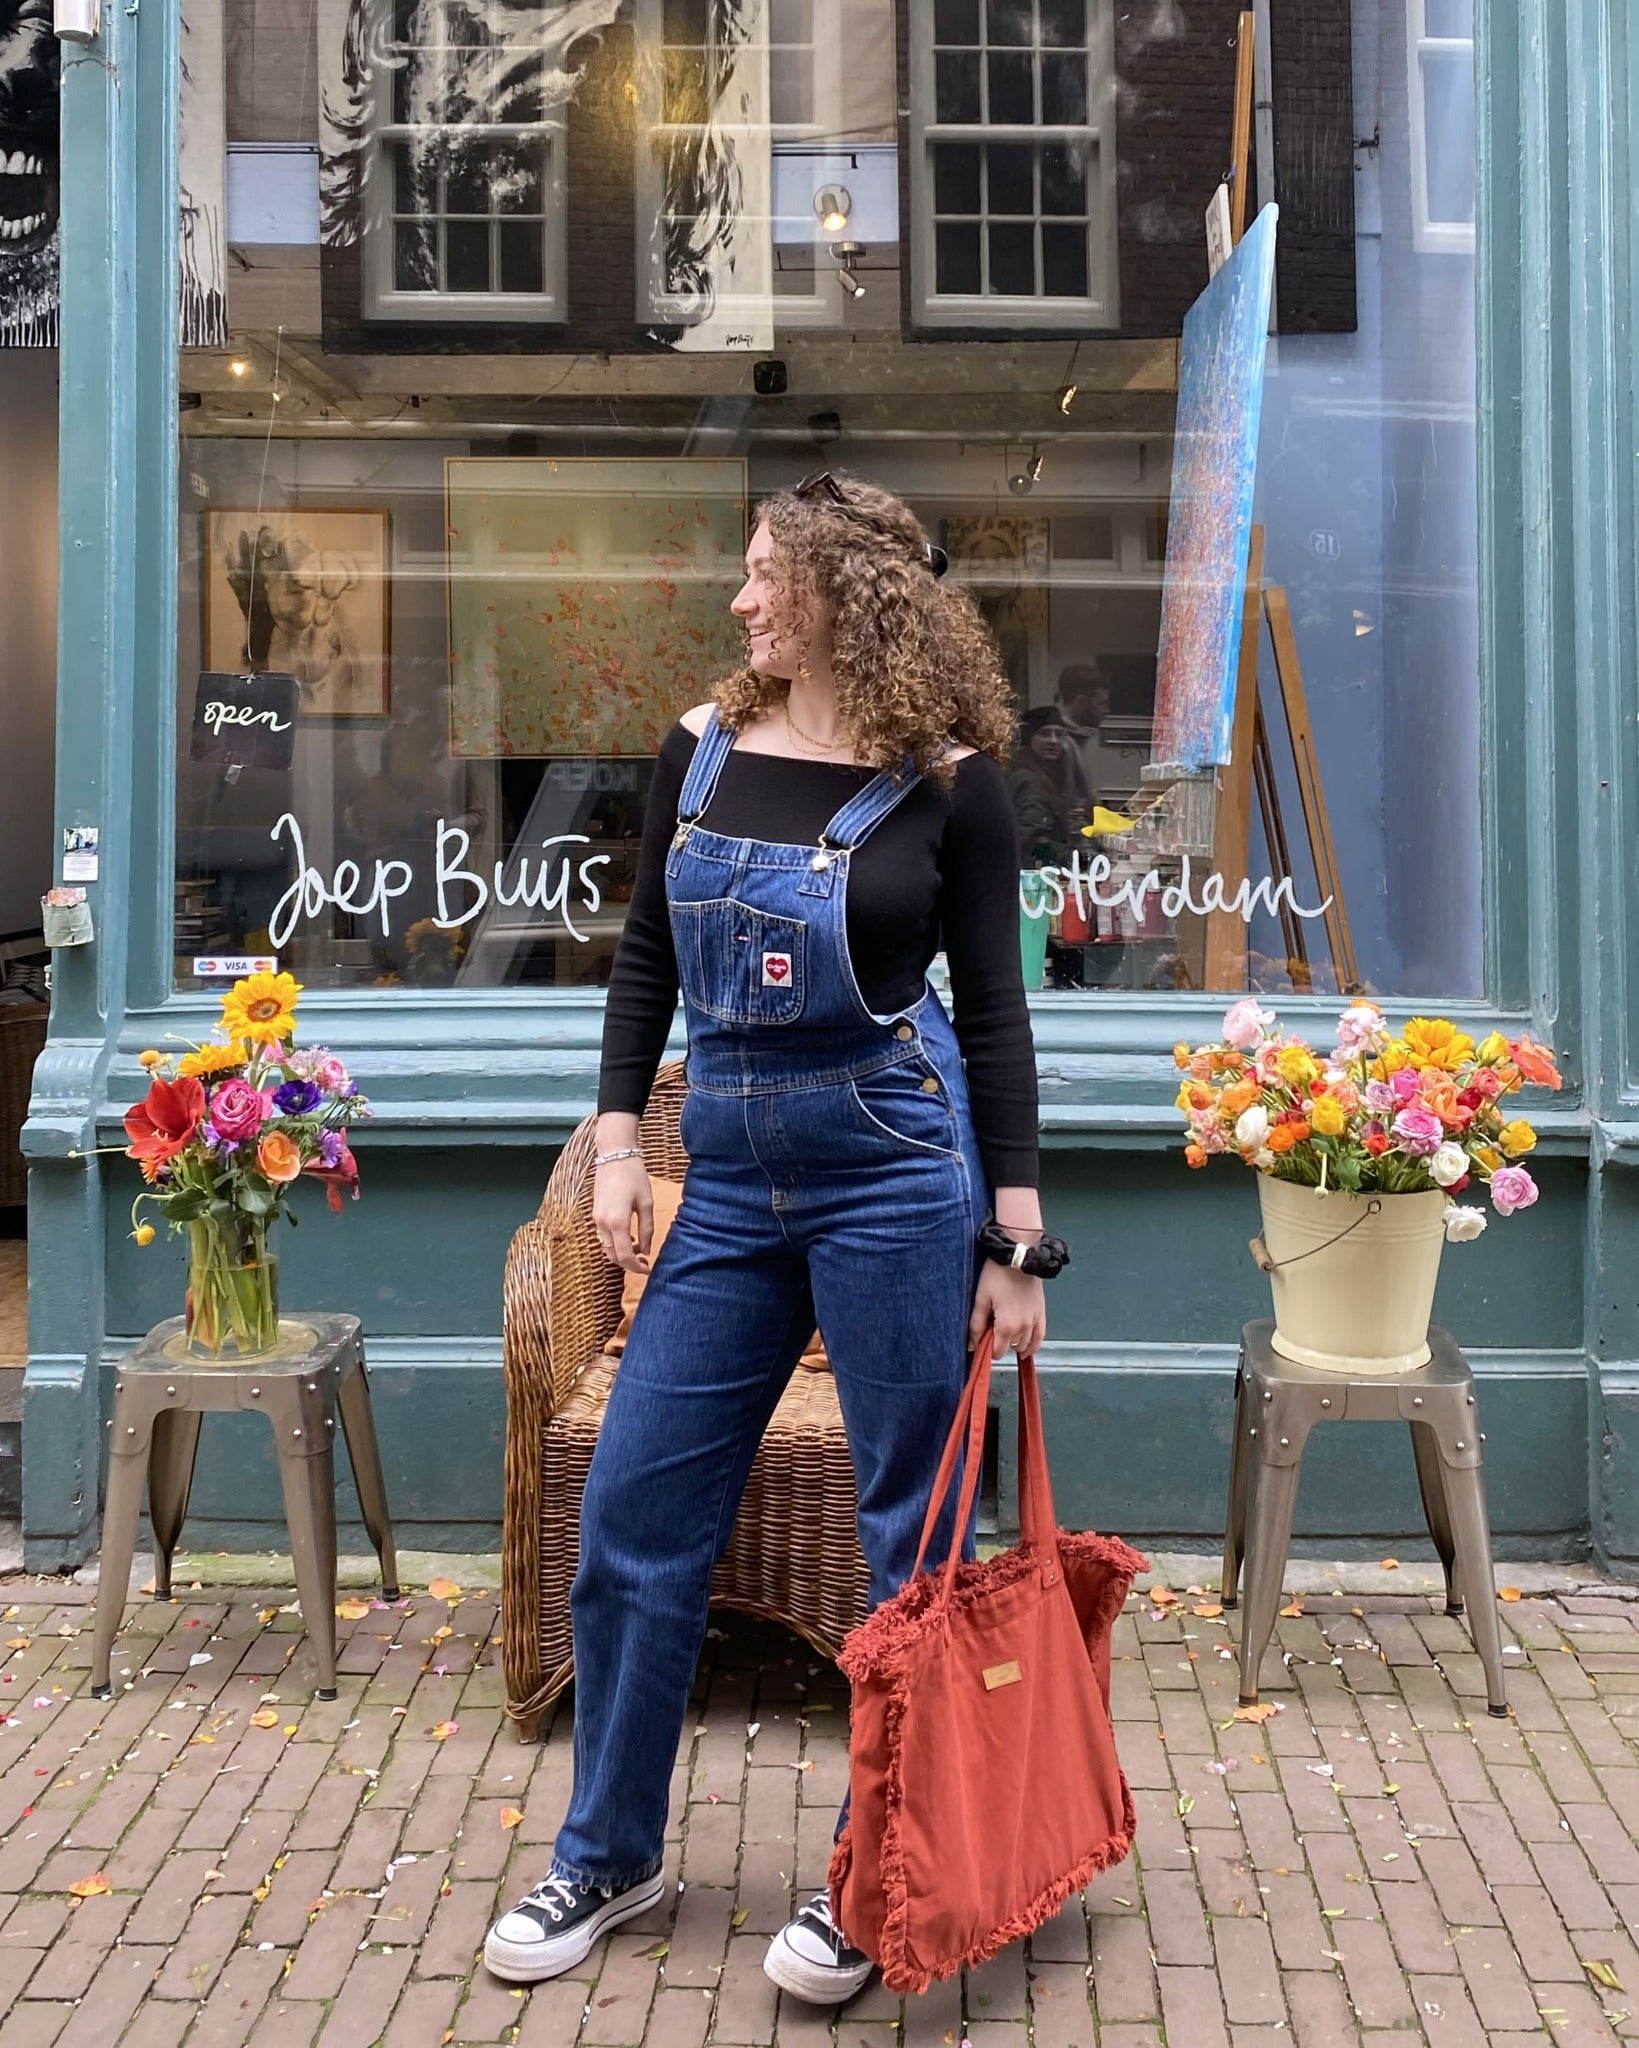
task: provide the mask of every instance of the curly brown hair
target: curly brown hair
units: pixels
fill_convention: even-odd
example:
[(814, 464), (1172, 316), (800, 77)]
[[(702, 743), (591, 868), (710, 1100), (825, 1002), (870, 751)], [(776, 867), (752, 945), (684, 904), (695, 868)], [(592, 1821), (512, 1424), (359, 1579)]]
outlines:
[[(972, 747), (1006, 764), (1012, 750), (1016, 719), (1015, 700), (987, 627), (967, 593), (939, 581), (929, 568), (927, 536), (912, 510), (895, 494), (844, 473), (834, 477), (842, 502), (825, 491), (775, 493), (758, 508), (773, 545), (769, 576), (779, 600), (812, 593), (828, 612), (838, 707), (862, 764), (891, 767), (910, 757), (918, 771), (946, 781), (954, 770), (946, 757), (953, 745)], [(726, 678), (714, 694), (722, 721), (736, 732), (760, 714), (784, 705), (788, 684), (746, 668)]]

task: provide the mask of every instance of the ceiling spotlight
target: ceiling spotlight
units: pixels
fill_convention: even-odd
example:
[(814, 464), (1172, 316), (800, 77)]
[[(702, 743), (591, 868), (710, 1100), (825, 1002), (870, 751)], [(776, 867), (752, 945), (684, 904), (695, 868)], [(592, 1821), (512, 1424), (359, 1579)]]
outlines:
[(1039, 449), (1032, 449), (1030, 457), (1023, 469), (1008, 478), (1008, 489), (1014, 495), (1020, 497), (1028, 496), (1041, 478), (1044, 467), (1044, 459)]
[(838, 263), (843, 289), (856, 301), (865, 295), (865, 286), (857, 275), (856, 266), (860, 258), (866, 253), (864, 244), (853, 241), (843, 241), (830, 244), (830, 252)]
[(821, 187), (814, 197), (814, 210), (822, 228), (827, 234), (840, 234), (846, 227), (852, 211), (852, 196), (846, 187), (833, 183)]
[(250, 367), (249, 361), (241, 356), (232, 359), (228, 366), (231, 374), (236, 378), (243, 378), (248, 374)]

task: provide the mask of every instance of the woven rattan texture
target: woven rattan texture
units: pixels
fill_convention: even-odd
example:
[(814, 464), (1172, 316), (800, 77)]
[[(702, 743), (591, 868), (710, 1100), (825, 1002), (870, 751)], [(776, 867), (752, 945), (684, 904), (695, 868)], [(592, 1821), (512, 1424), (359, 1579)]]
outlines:
[[(502, 1627), (510, 1714), (525, 1740), (534, 1736), (545, 1710), (573, 1677), (568, 1593), (577, 1566), (580, 1501), (617, 1363), (601, 1354), (620, 1317), (621, 1276), (599, 1249), (591, 1216), (595, 1125), (591, 1118), (577, 1129), (557, 1161), (538, 1215), (516, 1234), (506, 1263), (504, 1353), (508, 1395)], [(829, 1656), (866, 1610), (868, 1575), (855, 1532), (856, 1493), (834, 1381), (823, 1373), (797, 1373), (780, 1402), (757, 1456), (727, 1553), (713, 1581), (713, 1602), (788, 1625)], [(686, 1089), (681, 1062), (662, 1066), (639, 1132), (650, 1175), (683, 1180), (687, 1162), (678, 1131)]]

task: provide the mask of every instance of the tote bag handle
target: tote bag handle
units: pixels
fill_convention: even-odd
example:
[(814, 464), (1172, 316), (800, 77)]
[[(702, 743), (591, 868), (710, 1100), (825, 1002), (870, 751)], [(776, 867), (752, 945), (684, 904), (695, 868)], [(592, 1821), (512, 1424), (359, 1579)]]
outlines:
[[(952, 1544), (942, 1575), (940, 1604), (949, 1604), (960, 1553), (960, 1533), (966, 1529), (980, 1483), (994, 1349), (993, 1332), (987, 1330), (980, 1340), (933, 1484), (913, 1574), (919, 1574), (951, 1485), (958, 1456), (966, 1448)], [(1057, 1532), (1040, 1406), (1038, 1380), (1033, 1355), (1019, 1359), (1019, 1468), (1021, 1533), (1026, 1543), (1057, 1557)]]

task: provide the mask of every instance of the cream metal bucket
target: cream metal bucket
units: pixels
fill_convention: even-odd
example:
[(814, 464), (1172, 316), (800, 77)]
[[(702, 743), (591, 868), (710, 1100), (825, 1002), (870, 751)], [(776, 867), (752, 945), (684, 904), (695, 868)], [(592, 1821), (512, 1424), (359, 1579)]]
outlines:
[(1437, 1189), (1414, 1194), (1358, 1196), (1338, 1191), (1321, 1191), (1259, 1174), (1264, 1237), (1254, 1243), (1254, 1256), (1270, 1276), (1276, 1325), (1272, 1348), (1285, 1357), (1320, 1371), (1387, 1376), (1420, 1368), (1431, 1359), (1427, 1336), (1444, 1239), (1445, 1192)]

